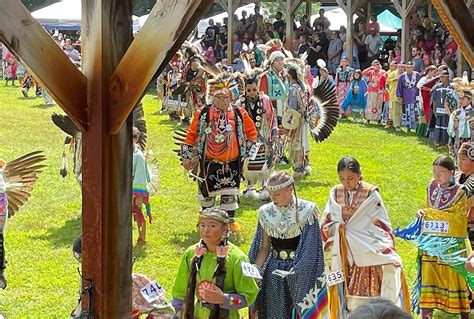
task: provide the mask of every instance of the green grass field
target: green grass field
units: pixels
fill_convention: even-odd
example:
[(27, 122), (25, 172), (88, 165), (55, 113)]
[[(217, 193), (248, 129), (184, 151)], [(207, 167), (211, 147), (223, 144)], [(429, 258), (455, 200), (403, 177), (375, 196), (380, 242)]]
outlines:
[[(39, 98), (23, 99), (19, 88), (5, 87), (1, 82), (0, 87), (0, 157), (9, 161), (32, 150), (43, 150), (47, 156), (47, 167), (41, 175), (30, 200), (9, 222), (6, 238), (8, 288), (0, 293), (0, 312), (8, 318), (66, 318), (75, 306), (79, 279), (77, 271), (78, 264), (72, 254), (72, 243), (80, 231), (81, 196), (79, 187), (72, 175), (62, 178), (59, 174), (64, 134), (52, 124), (50, 117), (53, 112), (62, 112), (58, 106), (45, 106)], [(378, 185), (394, 226), (407, 224), (424, 202), (426, 185), (431, 177), (431, 163), (439, 152), (413, 135), (384, 130), (381, 126), (363, 126), (342, 121), (328, 141), (318, 145), (313, 143), (310, 157), (313, 168), (312, 176), (297, 183), (298, 197), (317, 202), (320, 209), (324, 208), (330, 188), (338, 182), (336, 164), (343, 155), (353, 155), (362, 163), (364, 180)], [(151, 200), (154, 222), (148, 228), (147, 240), (149, 245), (144, 249), (134, 249), (134, 271), (144, 273), (160, 282), (170, 295), (181, 254), (186, 247), (197, 241), (198, 237), (195, 226), (198, 209), (196, 198), (196, 184), (187, 178), (174, 152), (172, 133), (177, 123), (169, 121), (167, 115), (158, 115), (159, 101), (152, 95), (148, 95), (143, 99), (148, 122), (149, 144), (159, 162), (161, 184), (159, 194)], [(256, 225), (256, 211), (261, 202), (242, 202), (237, 215), (243, 230), (236, 242), (244, 251), (248, 250)], [(414, 260), (416, 253), (412, 245), (398, 241), (398, 249), (404, 261), (407, 275), (412, 281), (416, 272)], [(72, 162), (68, 169), (72, 172)]]

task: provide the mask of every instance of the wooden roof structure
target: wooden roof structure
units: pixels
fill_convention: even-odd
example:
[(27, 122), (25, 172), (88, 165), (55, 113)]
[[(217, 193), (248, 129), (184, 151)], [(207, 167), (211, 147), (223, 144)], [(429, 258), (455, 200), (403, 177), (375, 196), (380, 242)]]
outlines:
[[(82, 222), (83, 254), (82, 269), (85, 287), (93, 283), (94, 300), (91, 308), (96, 318), (131, 318), (131, 278), (132, 262), (131, 213), (132, 122), (130, 112), (140, 99), (155, 73), (163, 68), (213, 2), (212, 0), (157, 0), (152, 8), (148, 19), (136, 38), (132, 39), (133, 0), (82, 0), (82, 43), (83, 63), (82, 72), (77, 69), (19, 0), (1, 0), (0, 5), (0, 40), (26, 64), (40, 81), (44, 83), (61, 108), (67, 113), (83, 133), (83, 181)], [(455, 39), (465, 44), (461, 47), (468, 60), (472, 63), (473, 34), (469, 33), (472, 20), (468, 20), (464, 11), (472, 5), (472, 0), (432, 0)], [(352, 31), (352, 15), (357, 9), (366, 4), (368, 0), (337, 0), (322, 2), (340, 5), (348, 15), (348, 37)], [(410, 14), (416, 7), (418, 0), (391, 0), (401, 13), (405, 27)], [(241, 0), (225, 0), (220, 2), (232, 16)], [(287, 0), (285, 4), (291, 17), (304, 0)], [(85, 310), (89, 307), (90, 300), (83, 294)], [(402, 36), (407, 43), (407, 27)], [(292, 28), (292, 24), (288, 24), (288, 31)], [(231, 18), (228, 25), (232, 29)]]
[[(0, 5), (0, 40), (22, 60), (41, 82), (47, 84), (48, 89), (59, 105), (82, 131), (83, 139), (82, 237), (83, 241), (82, 278), (92, 280), (94, 297), (91, 309), (96, 318), (131, 318), (131, 291), (132, 251), (131, 214), (132, 121), (130, 112), (137, 103), (156, 72), (164, 66), (188, 35), (195, 27), (202, 13), (206, 10), (213, 0), (158, 0), (151, 11), (148, 19), (136, 38), (132, 39), (132, 0), (82, 0), (82, 45), (83, 63), (82, 72), (76, 68), (19, 0), (1, 0)], [(84, 308), (88, 310), (90, 299), (84, 293)], [(83, 281), (85, 288), (91, 284), (88, 280)]]

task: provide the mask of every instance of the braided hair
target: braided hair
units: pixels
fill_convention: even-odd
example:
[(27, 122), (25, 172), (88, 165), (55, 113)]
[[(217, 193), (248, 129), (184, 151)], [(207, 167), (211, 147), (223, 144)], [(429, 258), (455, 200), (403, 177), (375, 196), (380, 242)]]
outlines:
[[(200, 255), (202, 256), (195, 255), (191, 261), (190, 268), (190, 272), (188, 280), (187, 290), (184, 302), (183, 310), (184, 318), (193, 318), (194, 316), (195, 290), (196, 292), (196, 278), (197, 272), (200, 267), (204, 254)], [(201, 246), (207, 248), (206, 244), (201, 240), (199, 244)]]
[[(195, 291), (196, 291), (197, 272), (201, 265), (204, 254), (199, 256), (195, 255), (191, 261), (186, 295), (184, 301), (183, 313), (185, 318), (194, 318)], [(226, 273), (226, 260), (227, 255), (221, 255), (217, 254), (217, 266), (212, 278), (215, 279), (215, 285), (224, 292), (224, 285)], [(228, 309), (223, 309), (217, 304), (203, 304), (211, 310), (209, 317), (211, 319), (217, 319), (228, 314)], [(226, 238), (222, 240), (219, 246), (224, 248), (228, 244)], [(207, 245), (202, 239), (199, 244), (199, 245), (207, 250)]]

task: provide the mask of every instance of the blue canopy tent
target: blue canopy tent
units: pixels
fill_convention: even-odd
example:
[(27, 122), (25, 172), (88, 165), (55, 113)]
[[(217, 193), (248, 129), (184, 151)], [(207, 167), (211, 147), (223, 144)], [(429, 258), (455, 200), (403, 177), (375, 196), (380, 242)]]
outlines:
[(382, 25), (396, 29), (402, 29), (402, 19), (391, 12), (391, 11), (387, 10), (382, 11), (377, 17), (377, 19), (380, 25)]

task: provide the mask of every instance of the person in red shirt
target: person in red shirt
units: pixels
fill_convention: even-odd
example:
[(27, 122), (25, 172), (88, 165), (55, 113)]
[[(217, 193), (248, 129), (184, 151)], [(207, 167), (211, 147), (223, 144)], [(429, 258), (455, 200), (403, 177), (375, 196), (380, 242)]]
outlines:
[(199, 196), (199, 202), (203, 209), (215, 206), (215, 198), (220, 195), (220, 208), (228, 212), (231, 221), (231, 231), (238, 231), (239, 227), (235, 220), (235, 211), (238, 207), (238, 199), (243, 161), (254, 142), (256, 142), (258, 133), (254, 123), (245, 109), (239, 106), (235, 106), (231, 103), (238, 95), (238, 85), (234, 77), (225, 72), (207, 82), (207, 105), (196, 111), (181, 148), (180, 154), (182, 158), (184, 168), (189, 171), (198, 169), (194, 175), (198, 180)]

